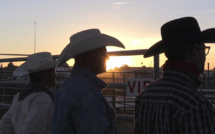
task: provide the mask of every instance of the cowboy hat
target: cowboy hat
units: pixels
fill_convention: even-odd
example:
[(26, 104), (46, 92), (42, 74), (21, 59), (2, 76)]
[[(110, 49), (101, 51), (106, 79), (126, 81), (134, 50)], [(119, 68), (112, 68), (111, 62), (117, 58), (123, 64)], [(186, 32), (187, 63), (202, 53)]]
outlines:
[(47, 70), (50, 69), (55, 68), (57, 61), (53, 60), (52, 55), (51, 57), (51, 53), (47, 52), (41, 52), (37, 53), (30, 55), (27, 57), (27, 61), (18, 67), (13, 73), (14, 76), (22, 76), (30, 73), (34, 73)]
[(101, 47), (109, 46), (113, 46), (125, 48), (123, 44), (117, 39), (111, 36), (104, 34), (103, 34), (98, 30), (100, 29), (89, 29), (77, 33), (71, 36), (70, 39), (70, 43), (64, 48), (59, 57), (58, 60), (57, 66), (59, 66), (64, 63), (68, 60), (86, 52), (94, 50)]
[(215, 28), (212, 28), (201, 31), (197, 21), (195, 18), (191, 17), (185, 17), (177, 19), (168, 22), (164, 24), (161, 28), (161, 30), (162, 40), (156, 43), (145, 52), (144, 57), (144, 58), (160, 54), (161, 53), (165, 52), (168, 50), (177, 50), (177, 47), (182, 47), (199, 43), (215, 43)]

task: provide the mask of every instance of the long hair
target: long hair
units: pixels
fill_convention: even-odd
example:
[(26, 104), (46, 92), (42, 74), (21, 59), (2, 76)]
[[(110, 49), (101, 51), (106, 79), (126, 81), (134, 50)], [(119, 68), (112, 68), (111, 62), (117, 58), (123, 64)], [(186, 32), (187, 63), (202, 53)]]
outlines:
[(43, 80), (43, 75), (44, 71), (40, 71), (42, 72), (31, 73), (29, 74), (29, 78), (31, 83), (40, 82)]

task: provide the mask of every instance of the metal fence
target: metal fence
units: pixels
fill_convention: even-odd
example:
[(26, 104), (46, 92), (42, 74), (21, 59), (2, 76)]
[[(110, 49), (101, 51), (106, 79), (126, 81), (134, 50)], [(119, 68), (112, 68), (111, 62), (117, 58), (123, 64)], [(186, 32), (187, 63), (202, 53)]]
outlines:
[[(104, 73), (98, 76), (98, 77), (102, 79), (110, 86), (102, 90), (103, 94), (112, 106), (116, 109), (118, 113), (131, 114), (133, 114), (135, 105), (134, 103), (136, 97), (131, 97), (126, 95), (126, 89), (127, 85), (126, 83), (127, 79), (132, 78), (150, 78), (152, 77), (152, 73), (147, 73), (132, 71), (134, 72), (110, 72)], [(0, 81), (0, 103), (3, 104), (10, 104), (14, 95), (18, 92), (23, 89), (28, 82), (29, 81), (21, 80), (8, 80), (6, 81)], [(210, 86), (205, 86), (203, 83), (204, 86), (200, 89), (198, 90), (200, 91), (204, 94), (213, 105), (215, 105), (215, 88)], [(214, 82), (207, 81), (207, 84), (207, 85), (211, 85), (209, 84), (208, 83), (212, 83)], [(59, 87), (62, 81), (60, 83), (59, 81), (57, 87)], [(64, 79), (66, 78), (60, 78), (62, 79), (60, 80)]]
[[(131, 71), (128, 71), (124, 72), (109, 72), (98, 75), (98, 77), (105, 81), (105, 82), (109, 84), (109, 87), (106, 88), (102, 91), (104, 95), (109, 102), (113, 107), (117, 109), (118, 112), (120, 112), (128, 114), (132, 114), (134, 110), (134, 103), (135, 97), (132, 97), (126, 96), (126, 89), (127, 85), (126, 83), (127, 79), (132, 78), (152, 78), (152, 72), (143, 72)], [(14, 95), (25, 87), (26, 84), (28, 83), (27, 78), (25, 78), (20, 80), (16, 80), (10, 79), (12, 80), (2, 81), (0, 79), (0, 103), (6, 104), (10, 104)], [(58, 80), (62, 81), (58, 83), (57, 87), (59, 87), (61, 83), (68, 75), (62, 75), (62, 74), (66, 74), (65, 71), (63, 73), (61, 72), (57, 72), (57, 80)], [(6, 74), (10, 77), (12, 77), (10, 75)], [(10, 71), (9, 74), (11, 74)]]
[[(117, 121), (118, 133), (121, 134), (128, 134), (133, 133), (134, 129), (134, 119), (135, 97), (130, 97), (126, 95), (126, 89), (127, 85), (126, 82), (128, 78), (143, 78), (148, 77), (148, 78), (152, 77), (152, 73), (148, 73), (128, 72), (107, 72), (109, 73), (101, 74), (99, 77), (105, 81), (110, 85), (106, 88), (102, 90), (103, 93), (106, 98), (111, 105), (116, 109), (117, 114), (116, 123)], [(5, 81), (0, 81), (0, 115), (2, 116), (10, 106), (14, 93), (15, 94), (24, 88), (28, 81), (20, 80), (21, 81), (15, 80), (9, 80)], [(197, 89), (201, 92), (206, 96), (211, 103), (215, 106), (215, 88), (206, 86), (205, 86), (201, 89)], [(207, 85), (211, 85), (208, 83), (214, 83), (211, 81), (207, 81)], [(62, 82), (58, 82), (58, 88)], [(60, 79), (64, 79), (62, 76)]]
[[(109, 83), (109, 87), (105, 89), (102, 91), (105, 96), (111, 105), (116, 109), (117, 113), (116, 119), (118, 131), (119, 134), (128, 134), (133, 133), (134, 129), (134, 118), (133, 114), (134, 110), (134, 103), (135, 97), (131, 98), (127, 97), (125, 93), (126, 83)], [(15, 81), (9, 80), (11, 81), (0, 81), (0, 120), (9, 107), (11, 103), (13, 96), (18, 92), (23, 89), (28, 82), (29, 81)], [(118, 76), (117, 80), (124, 81), (127, 79), (125, 78), (119, 78)], [(59, 81), (58, 86), (60, 86), (61, 82), (60, 83)], [(110, 78), (106, 79), (107, 80)]]

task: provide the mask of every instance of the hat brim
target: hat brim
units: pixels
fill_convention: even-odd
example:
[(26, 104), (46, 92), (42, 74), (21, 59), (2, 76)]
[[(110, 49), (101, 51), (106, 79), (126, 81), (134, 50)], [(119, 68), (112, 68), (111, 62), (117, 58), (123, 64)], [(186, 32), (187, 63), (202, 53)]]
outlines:
[(164, 44), (162, 40), (160, 41), (159, 41), (149, 48), (144, 54), (144, 58), (150, 57), (156, 55), (160, 54), (164, 52)]
[[(163, 41), (161, 41), (163, 40), (159, 41), (150, 47), (144, 54), (144, 58), (150, 57), (156, 55), (160, 54), (165, 52), (165, 45)], [(201, 41), (204, 43), (215, 43), (215, 28), (212, 28), (202, 31), (200, 37), (201, 37)]]
[(36, 69), (31, 71), (27, 69), (27, 64), (26, 62), (21, 65), (16, 69), (14, 70), (13, 74), (14, 76), (18, 76), (20, 77), (30, 73), (34, 73), (38, 72), (43, 71), (54, 68), (56, 67), (57, 61), (55, 60), (51, 61), (50, 61), (43, 64)]
[(207, 29), (201, 32), (202, 39), (204, 43), (215, 43), (215, 28), (209, 28), (211, 29)]
[(95, 50), (95, 49), (107, 46), (114, 46), (124, 48), (126, 47), (117, 39), (111, 36), (104, 34), (100, 34), (100, 35), (89, 38), (75, 44), (69, 43), (63, 50), (60, 55), (58, 59), (57, 67), (61, 65), (70, 59), (76, 57), (76, 56), (84, 53), (90, 51)]

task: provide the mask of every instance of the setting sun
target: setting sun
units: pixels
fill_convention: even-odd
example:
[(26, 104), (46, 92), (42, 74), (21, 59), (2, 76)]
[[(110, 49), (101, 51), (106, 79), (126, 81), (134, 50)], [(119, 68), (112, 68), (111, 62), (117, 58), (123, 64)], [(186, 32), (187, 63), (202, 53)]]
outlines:
[(125, 64), (129, 65), (132, 64), (132, 60), (131, 57), (123, 56), (124, 57), (120, 56), (116, 56), (118, 57), (110, 57), (109, 60), (108, 59), (106, 63), (107, 67), (106, 70), (113, 69), (116, 67), (120, 67)]

